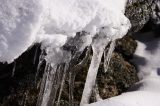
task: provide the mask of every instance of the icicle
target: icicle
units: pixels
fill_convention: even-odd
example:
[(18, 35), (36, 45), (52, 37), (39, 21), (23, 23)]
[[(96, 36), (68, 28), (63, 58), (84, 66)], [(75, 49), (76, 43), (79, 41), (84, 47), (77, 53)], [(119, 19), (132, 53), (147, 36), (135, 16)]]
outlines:
[(74, 96), (73, 91), (74, 93), (74, 86), (75, 88), (74, 83), (76, 75), (76, 71), (80, 71), (77, 69), (78, 70), (74, 70), (77, 68), (73, 68), (75, 69), (71, 70), (71, 72), (69, 72), (69, 102), (70, 106), (74, 106)]
[[(61, 74), (62, 67), (62, 64), (58, 65), (57, 64), (57, 68), (54, 75), (53, 74), (53, 78), (52, 83), (53, 81), (52, 86), (51, 93), (50, 94), (48, 104), (47, 106), (51, 106), (56, 104), (55, 103), (57, 96), (57, 92), (61, 82), (61, 76), (62, 72)], [(41, 106), (43, 106), (42, 104)], [(44, 102), (45, 102), (45, 101), (44, 100)]]
[(48, 74), (49, 63), (48, 65), (47, 63), (44, 71), (43, 78), (41, 82), (40, 92), (38, 98), (37, 102), (37, 106), (41, 106), (41, 103), (42, 105), (44, 94), (43, 96), (46, 84), (46, 81)]
[(101, 101), (102, 99), (99, 94), (98, 85), (96, 83), (94, 91), (95, 93), (96, 99), (97, 101)]
[[(42, 98), (39, 99), (40, 102), (36, 104), (38, 105), (36, 106), (48, 106), (57, 105), (55, 104), (59, 105), (59, 103), (61, 96), (63, 88), (66, 75), (66, 71), (68, 70), (68, 67), (70, 59), (70, 54), (71, 56), (70, 52), (64, 51), (62, 51), (64, 55), (61, 57), (60, 57), (59, 61), (60, 62), (54, 61), (58, 63), (51, 63), (52, 65), (51, 67), (50, 64), (48, 70), (47, 68), (47, 73), (46, 73), (47, 75), (43, 77), (47, 77), (45, 79), (45, 86), (43, 83), (42, 86), (43, 84), (42, 88), (43, 86), (42, 94)], [(58, 100), (56, 104), (55, 102), (57, 98), (57, 94), (59, 90)], [(59, 89), (60, 87), (60, 91)]]
[(49, 102), (52, 89), (53, 80), (54, 80), (55, 71), (57, 67), (58, 66), (56, 66), (52, 68), (50, 65), (50, 63), (47, 70), (47, 75), (46, 80), (45, 84), (46, 82), (44, 89), (43, 98), (41, 106), (48, 106), (48, 104)]
[(39, 57), (39, 63), (38, 64), (36, 73), (35, 78), (35, 83), (36, 83), (38, 75), (40, 71), (40, 68), (43, 62), (44, 58), (44, 51), (43, 49)]
[(60, 101), (62, 92), (64, 86), (66, 75), (67, 69), (68, 71), (69, 64), (67, 63), (66, 62), (65, 66), (62, 79), (59, 93), (57, 102), (57, 106), (59, 106)]
[(14, 61), (14, 65), (12, 70), (12, 74), (11, 77), (14, 77), (16, 66), (16, 61)]
[(41, 106), (42, 101), (43, 97), (44, 90), (45, 86), (47, 73), (45, 72), (44, 71), (43, 77), (41, 83), (40, 91), (38, 97), (37, 101), (37, 105), (35, 106)]
[(94, 51), (94, 46), (93, 48), (93, 55), (90, 66), (88, 72), (85, 85), (83, 93), (81, 102), (81, 106), (84, 104), (87, 104), (91, 95), (91, 93), (93, 86), (94, 86), (97, 73), (99, 65), (101, 61), (101, 56), (102, 58), (103, 51), (99, 51), (99, 53)]
[(37, 67), (37, 71), (40, 70), (40, 66), (42, 65), (42, 61), (43, 61), (45, 56), (44, 55), (44, 50), (42, 50), (42, 52), (40, 56), (39, 57), (39, 62)]
[(104, 70), (106, 73), (109, 67), (109, 65), (112, 55), (112, 54), (115, 48), (115, 40), (111, 42), (107, 55), (106, 54), (105, 50), (104, 53)]
[[(91, 46), (87, 47), (86, 55), (85, 56), (81, 62), (79, 62), (76, 66), (73, 62), (73, 65), (71, 61), (70, 65), (71, 67), (70, 66), (69, 75), (69, 104), (70, 106), (74, 106), (74, 93), (73, 95), (74, 89), (74, 84), (75, 78), (77, 74), (83, 67), (87, 65), (88, 62), (87, 61), (89, 60), (89, 56), (91, 52), (91, 47), (89, 47)], [(77, 54), (75, 52), (75, 54), (72, 58), (71, 60), (75, 61), (73, 60), (76, 59), (77, 59), (77, 55), (80, 53), (77, 52)], [(83, 50), (84, 52), (84, 49)]]
[(34, 66), (37, 58), (37, 54), (39, 46), (37, 46), (35, 52), (33, 60), (33, 61)]
[(80, 106), (83, 106), (84, 104), (88, 104), (91, 94), (93, 86), (94, 87), (97, 74), (100, 62), (101, 62), (101, 57), (102, 59), (103, 52), (106, 46), (109, 42), (110, 41), (107, 37), (107, 39), (102, 36), (104, 35), (101, 35), (99, 36), (96, 38), (95, 37), (95, 42), (94, 40), (92, 45), (93, 53), (93, 54), (90, 66), (88, 72), (85, 85), (83, 92), (81, 101)]

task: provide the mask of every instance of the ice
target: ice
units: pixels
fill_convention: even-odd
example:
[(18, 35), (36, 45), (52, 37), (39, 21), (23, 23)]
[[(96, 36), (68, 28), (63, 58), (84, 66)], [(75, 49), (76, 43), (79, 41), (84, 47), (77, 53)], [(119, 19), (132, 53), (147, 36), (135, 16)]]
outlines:
[(37, 45), (35, 52), (33, 60), (33, 64), (35, 65), (37, 57), (38, 47)]
[(62, 93), (62, 92), (64, 85), (66, 77), (67, 72), (69, 65), (67, 62), (64, 67), (64, 70), (61, 83), (60, 88), (59, 94), (58, 97), (57, 104), (55, 105), (59, 106), (60, 101)]
[(104, 63), (104, 69), (106, 73), (109, 67), (110, 60), (112, 56), (112, 54), (115, 48), (115, 41), (112, 41), (109, 48), (107, 55), (106, 54), (105, 50), (104, 53), (104, 61), (105, 65)]
[(16, 66), (16, 61), (15, 61), (13, 66), (12, 73), (12, 77), (14, 77)]
[[(103, 39), (98, 40), (100, 39), (96, 40), (98, 39), (96, 39), (92, 46), (93, 54), (90, 66), (88, 71), (85, 85), (84, 90), (82, 95), (81, 104), (79, 105), (83, 106), (84, 104), (88, 104), (91, 94), (91, 92), (95, 84), (95, 82), (99, 66), (99, 65), (101, 61), (102, 56), (107, 43), (109, 43), (109, 40), (108, 42), (106, 38), (105, 41), (106, 42), (99, 42)], [(97, 44), (98, 42), (103, 43), (105, 44), (101, 44), (100, 43), (101, 47), (97, 46)]]

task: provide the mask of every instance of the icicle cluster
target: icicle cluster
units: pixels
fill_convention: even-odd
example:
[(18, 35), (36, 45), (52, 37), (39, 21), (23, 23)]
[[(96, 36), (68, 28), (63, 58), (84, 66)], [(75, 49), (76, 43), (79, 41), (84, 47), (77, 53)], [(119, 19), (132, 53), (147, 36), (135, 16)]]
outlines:
[[(47, 55), (45, 56), (42, 54), (40, 57), (40, 62), (37, 68), (39, 69), (41, 62), (43, 57), (47, 62), (43, 78), (41, 85), (41, 88), (37, 105), (40, 106), (49, 106), (57, 104), (58, 105), (60, 100), (65, 78), (66, 78), (66, 73), (69, 73), (70, 77), (69, 100), (71, 106), (72, 106), (73, 102), (73, 86), (76, 70), (81, 65), (85, 62), (85, 58), (79, 63), (74, 67), (73, 71), (69, 71), (73, 64), (71, 64), (73, 60), (83, 52), (86, 47), (88, 47), (88, 51), (93, 50), (93, 54), (88, 72), (86, 81), (81, 101), (81, 105), (88, 104), (92, 89), (95, 85), (95, 81), (100, 62), (105, 48), (108, 43), (112, 41), (111, 46), (105, 60), (109, 63), (110, 58), (113, 51), (115, 43), (115, 39), (123, 37), (127, 32), (130, 27), (130, 23), (128, 19), (124, 16), (125, 7), (127, 0), (31, 0), (28, 2), (25, 0), (15, 0), (11, 1), (7, 0), (1, 0), (0, 3), (0, 34), (0, 61), (8, 61), (10, 62), (24, 51), (33, 43), (38, 41), (42, 43), (42, 50), (46, 50), (45, 51)], [(70, 49), (67, 49), (63, 46), (67, 44), (74, 48)], [(78, 32), (83, 32), (81, 31), (87, 32), (84, 34), (75, 34)], [(35, 63), (37, 53), (35, 53), (35, 57), (32, 62)], [(107, 69), (108, 66), (103, 66)], [(37, 74), (40, 72), (37, 69)], [(13, 70), (13, 76), (14, 74), (14, 68)], [(87, 59), (87, 53), (86, 56)]]

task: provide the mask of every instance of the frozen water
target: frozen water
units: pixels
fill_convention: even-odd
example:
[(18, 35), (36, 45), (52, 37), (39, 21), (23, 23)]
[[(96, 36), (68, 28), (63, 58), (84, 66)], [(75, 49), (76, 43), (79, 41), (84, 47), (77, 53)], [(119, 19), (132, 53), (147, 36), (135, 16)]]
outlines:
[[(83, 93), (81, 102), (81, 106), (85, 104), (88, 104), (91, 94), (91, 92), (95, 84), (95, 82), (99, 66), (99, 65), (101, 61), (102, 56), (105, 48), (108, 43), (109, 43), (110, 39), (107, 40), (106, 38), (104, 41), (104, 38), (98, 39), (100, 38), (96, 39), (95, 39), (92, 45), (93, 54), (90, 66), (88, 71), (85, 85)], [(97, 44), (98, 44), (101, 43), (100, 46), (97, 46)]]
[(15, 61), (13, 66), (12, 73), (12, 77), (14, 77), (16, 66), (16, 61)]
[(112, 54), (115, 48), (115, 41), (112, 41), (109, 48), (107, 55), (106, 54), (105, 50), (104, 53), (104, 69), (106, 73), (109, 67), (110, 60), (112, 56)]

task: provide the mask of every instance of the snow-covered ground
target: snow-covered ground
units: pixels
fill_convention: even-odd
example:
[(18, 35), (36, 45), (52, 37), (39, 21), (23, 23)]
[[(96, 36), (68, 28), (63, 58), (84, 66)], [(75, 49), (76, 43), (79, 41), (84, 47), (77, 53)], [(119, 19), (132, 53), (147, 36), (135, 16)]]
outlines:
[(138, 38), (141, 40), (139, 41), (138, 42), (138, 47), (136, 51), (134, 60), (133, 61), (135, 62), (139, 69), (138, 76), (139, 74), (140, 81), (133, 86), (128, 92), (124, 93), (121, 95), (114, 97), (88, 105), (85, 106), (160, 106), (160, 38), (153, 37), (154, 35), (152, 32), (150, 33), (143, 34), (137, 36), (142, 36), (142, 38)]

